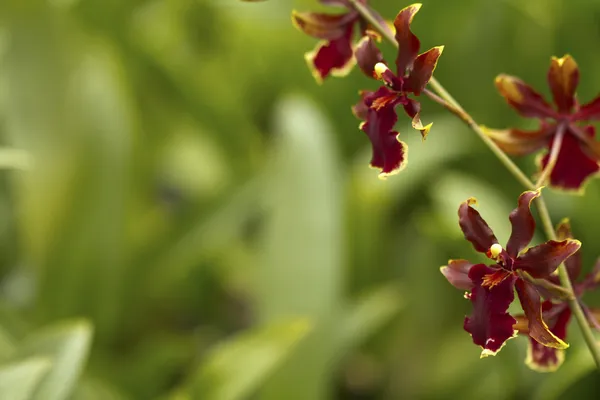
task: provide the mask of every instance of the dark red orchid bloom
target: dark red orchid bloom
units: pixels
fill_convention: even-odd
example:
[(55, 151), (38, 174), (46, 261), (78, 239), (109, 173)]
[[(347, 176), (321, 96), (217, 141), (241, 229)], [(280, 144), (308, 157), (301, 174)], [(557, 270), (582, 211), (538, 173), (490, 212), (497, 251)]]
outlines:
[[(518, 129), (496, 130), (488, 130), (488, 134), (505, 152), (515, 155), (523, 155), (532, 153), (546, 146), (551, 149), (560, 132), (562, 142), (556, 162), (550, 175), (550, 186), (567, 190), (581, 190), (585, 181), (600, 170), (600, 148), (595, 139), (595, 128), (586, 122), (600, 120), (600, 95), (587, 104), (579, 105), (576, 98), (576, 90), (579, 80), (579, 70), (575, 61), (569, 54), (561, 58), (553, 57), (547, 77), (554, 101), (554, 108), (534, 89), (518, 78), (502, 74), (496, 78), (496, 85), (500, 93), (521, 116), (540, 119), (541, 124), (539, 130), (527, 131)], [(537, 158), (540, 171), (547, 167), (549, 159), (549, 152), (541, 158)]]
[(473, 303), (473, 313), (464, 320), (464, 329), (471, 334), (474, 343), (482, 347), (482, 357), (494, 355), (500, 350), (507, 340), (515, 336), (517, 332), (514, 328), (516, 320), (506, 311), (514, 299), (515, 288), (528, 322), (528, 335), (543, 346), (561, 349), (569, 346), (549, 329), (542, 316), (542, 302), (537, 287), (523, 276), (527, 275), (535, 279), (549, 279), (559, 265), (580, 248), (580, 242), (573, 239), (566, 239), (559, 241), (551, 240), (523, 251), (533, 238), (535, 227), (535, 222), (530, 209), (531, 202), (540, 195), (540, 190), (523, 192), (518, 200), (518, 205), (508, 217), (513, 228), (505, 250), (498, 242), (493, 232), (477, 211), (472, 206), (476, 200), (470, 198), (459, 206), (459, 223), (466, 239), (470, 241), (477, 251), (485, 254), (496, 262), (491, 265), (473, 264), (465, 260), (450, 260), (447, 266), (442, 267), (441, 271), (452, 285), (460, 289), (471, 290), (464, 295)]
[(399, 133), (393, 129), (397, 121), (396, 106), (402, 105), (406, 113), (412, 120), (412, 126), (421, 132), (424, 139), (432, 125), (423, 126), (420, 117), (421, 104), (417, 101), (408, 97), (410, 93), (419, 96), (431, 78), (444, 46), (435, 47), (419, 55), (420, 41), (409, 29), (414, 15), (420, 10), (421, 4), (415, 4), (402, 9), (394, 20), (395, 37), (399, 47), (396, 63), (396, 73), (392, 72), (387, 66), (381, 53), (376, 46), (374, 38), (367, 34), (358, 44), (355, 53), (358, 65), (366, 75), (383, 81), (384, 85), (374, 92), (361, 91), (361, 101), (353, 107), (354, 114), (365, 122), (360, 124), (360, 129), (366, 133), (372, 143), (373, 153), (370, 166), (380, 170), (379, 178), (383, 178), (399, 172), (405, 167), (407, 159), (407, 145), (399, 139)]
[[(585, 276), (583, 280), (577, 281), (581, 271), (581, 258), (580, 249), (564, 262), (570, 279), (573, 283), (574, 294), (580, 303), (591, 326), (599, 330), (598, 318), (600, 310), (588, 308), (581, 300), (585, 292), (593, 290), (600, 286), (600, 260), (597, 261), (592, 271)], [(547, 300), (542, 304), (543, 316), (553, 334), (562, 340), (566, 339), (568, 325), (571, 319), (571, 310), (567, 302), (562, 299), (554, 298), (549, 292), (546, 296)], [(527, 356), (525, 362), (531, 369), (541, 372), (552, 372), (559, 368), (564, 360), (564, 350), (542, 346), (534, 340), (530, 338)], [(568, 220), (564, 220), (556, 228), (558, 239), (568, 239), (573, 238)], [(517, 321), (514, 327), (521, 334), (529, 334), (528, 321), (526, 315), (518, 315), (514, 317)], [(551, 275), (547, 280), (554, 284), (560, 284), (557, 275)]]
[[(295, 26), (306, 34), (321, 40), (314, 50), (305, 54), (306, 61), (316, 81), (320, 83), (328, 76), (346, 76), (355, 64), (353, 41), (355, 28), (358, 27), (361, 37), (365, 35), (369, 26), (348, 0), (320, 0), (320, 4), (344, 7), (346, 12), (338, 14), (330, 14), (292, 11), (292, 21)], [(372, 14), (386, 26), (385, 20), (372, 11)], [(367, 0), (357, 0), (362, 4), (366, 4)]]

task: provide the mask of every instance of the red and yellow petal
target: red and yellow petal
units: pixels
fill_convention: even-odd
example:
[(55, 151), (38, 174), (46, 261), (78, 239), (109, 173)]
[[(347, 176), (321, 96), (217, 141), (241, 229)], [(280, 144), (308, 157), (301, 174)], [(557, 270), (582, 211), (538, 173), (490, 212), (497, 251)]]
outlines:
[(305, 54), (306, 61), (316, 81), (320, 84), (327, 76), (343, 76), (347, 75), (355, 64), (351, 40), (352, 34), (352, 29), (349, 29), (343, 37), (328, 41), (323, 41), (317, 44), (316, 49)]
[(542, 302), (539, 294), (532, 284), (521, 279), (518, 279), (515, 284), (518, 296), (528, 322), (528, 326), (529, 336), (543, 346), (550, 347), (557, 349), (564, 349), (568, 347), (567, 343), (553, 333), (543, 319), (542, 314)]
[(536, 131), (529, 131), (514, 129), (499, 130), (482, 127), (483, 131), (505, 152), (509, 154), (518, 156), (530, 154), (544, 147), (547, 143), (549, 135), (555, 130), (555, 126), (551, 126), (549, 127), (544, 127)]
[(415, 60), (407, 81), (407, 86), (405, 90), (413, 92), (418, 95), (422, 92), (433, 75), (433, 73), (437, 65), (439, 58), (443, 52), (444, 46), (437, 46), (417, 56)]
[(410, 31), (410, 26), (415, 15), (421, 7), (421, 4), (414, 4), (404, 8), (399, 12), (394, 21), (395, 33), (396, 40), (399, 46), (398, 55), (396, 60), (397, 72), (397, 76), (404, 76), (407, 69), (411, 69), (420, 49), (420, 40)]
[(526, 191), (519, 196), (517, 208), (516, 208), (510, 213), (509, 218), (512, 227), (512, 231), (509, 239), (507, 243), (506, 250), (511, 257), (515, 258), (531, 241), (535, 232), (535, 220), (531, 212), (531, 204), (533, 200), (540, 196), (540, 190), (534, 191)]
[[(577, 191), (581, 190), (588, 179), (600, 171), (600, 167), (597, 159), (582, 148), (583, 143), (568, 131), (564, 136), (558, 157), (550, 175), (550, 185), (555, 188), (572, 191)], [(549, 159), (549, 154), (545, 154), (539, 161), (539, 168), (541, 172), (546, 167)], [(593, 137), (595, 133), (593, 126), (589, 126), (585, 129), (587, 134)], [(552, 139), (547, 147), (551, 149), (553, 142)]]
[(357, 44), (354, 51), (357, 64), (361, 70), (366, 76), (377, 79), (375, 72), (375, 65), (381, 62), (384, 62), (383, 55), (376, 45), (375, 40), (371, 35), (368, 34), (363, 36)]
[(495, 83), (498, 90), (508, 103), (511, 106), (520, 114), (525, 117), (548, 118), (553, 118), (558, 117), (556, 113), (548, 103), (544, 100), (542, 96), (531, 87), (518, 78), (502, 74), (495, 78)]
[(406, 99), (406, 103), (402, 105), (405, 111), (412, 119), (412, 127), (420, 132), (423, 140), (425, 140), (433, 124), (434, 123), (430, 123), (424, 126), (420, 118), (420, 114), (421, 106), (419, 102), (415, 100), (411, 99)]
[[(539, 372), (552, 372), (557, 370), (562, 364), (564, 360), (564, 350), (544, 346), (530, 337), (527, 355), (525, 362), (528, 367)], [(571, 311), (568, 307), (564, 307), (560, 313), (552, 319), (547, 322), (550, 330), (555, 336), (564, 341), (567, 334), (567, 328), (571, 315)], [(542, 309), (545, 314), (553, 308), (560, 306), (547, 301), (542, 304)]]
[(483, 287), (482, 283), (485, 276), (492, 274), (497, 270), (478, 263), (470, 269), (469, 276), (473, 283), (473, 288), (467, 297), (473, 304), (473, 313), (464, 320), (464, 329), (471, 334), (474, 343), (482, 347), (481, 358), (496, 354), (503, 346), (507, 340), (515, 336), (517, 332), (512, 326), (517, 322), (507, 311), (514, 298), (514, 283), (516, 278), (512, 275), (493, 287)]
[(581, 246), (581, 242), (574, 239), (566, 239), (562, 241), (551, 240), (531, 248), (521, 255), (516, 259), (513, 267), (515, 270), (520, 269), (528, 273), (535, 278), (548, 278), (557, 269), (560, 264), (566, 260), (578, 250)]
[(292, 22), (294, 26), (306, 34), (313, 37), (326, 40), (333, 40), (345, 35), (349, 26), (352, 26), (357, 17), (356, 13), (333, 14), (328, 14), (309, 12), (299, 12), (292, 10)]
[(565, 113), (569, 113), (572, 109), (576, 102), (575, 94), (579, 81), (579, 70), (576, 62), (570, 55), (566, 55), (562, 58), (552, 57), (550, 68), (548, 74), (548, 81), (553, 97), (555, 103), (559, 112)]
[(445, 276), (449, 283), (458, 289), (463, 290), (471, 290), (473, 287), (473, 283), (469, 277), (469, 272), (473, 264), (466, 260), (460, 259), (456, 260), (449, 260), (447, 265), (440, 268), (441, 273)]
[(466, 239), (471, 242), (475, 249), (477, 251), (485, 254), (491, 247), (493, 245), (498, 243), (498, 241), (491, 229), (483, 219), (477, 210), (476, 210), (471, 206), (477, 202), (473, 197), (460, 204), (458, 212), (459, 218), (459, 224)]
[(403, 142), (399, 140), (399, 133), (393, 129), (397, 119), (395, 108), (399, 101), (397, 95), (384, 86), (365, 98), (365, 103), (369, 108), (367, 112), (366, 121), (360, 124), (360, 129), (367, 134), (371, 142), (373, 154), (371, 159), (370, 166), (380, 170), (379, 178), (384, 179), (388, 176), (398, 173), (406, 166), (407, 158), (407, 145)]
[(572, 119), (576, 121), (591, 121), (596, 120), (594, 121), (600, 120), (600, 95), (591, 101), (581, 106), (577, 112), (573, 115)]

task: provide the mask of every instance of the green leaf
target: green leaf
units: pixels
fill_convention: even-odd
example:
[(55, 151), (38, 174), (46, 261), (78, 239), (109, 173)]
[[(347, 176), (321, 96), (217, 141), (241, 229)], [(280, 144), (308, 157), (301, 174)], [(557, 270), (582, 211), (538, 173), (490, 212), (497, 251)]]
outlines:
[(400, 294), (400, 290), (396, 284), (389, 284), (376, 289), (360, 298), (347, 314), (343, 326), (341, 345), (344, 349), (353, 347), (359, 344), (377, 331), (395, 315), (403, 307), (404, 302)]
[[(296, 344), (306, 336), (311, 329), (311, 325), (307, 319), (296, 319), (288, 321), (275, 323), (248, 331), (224, 342), (213, 349), (208, 355), (194, 376), (190, 387), (192, 394), (190, 398), (201, 398), (207, 400), (228, 400), (245, 399), (257, 389), (271, 374), (295, 349)], [(183, 399), (188, 398), (183, 390), (172, 395), (171, 399)]]
[(342, 205), (339, 165), (331, 138), (331, 129), (321, 113), (308, 101), (299, 97), (289, 97), (281, 103), (276, 112), (275, 128), (278, 134), (274, 156), (266, 177), (268, 181), (263, 194), (268, 217), (265, 226), (264, 251), (257, 278), (259, 315), (266, 322), (296, 315), (308, 316), (315, 324), (315, 329), (309, 338), (301, 344), (299, 349), (266, 385), (262, 392), (262, 398), (275, 400), (292, 398), (317, 399), (326, 397), (332, 372), (332, 361), (339, 343), (341, 300), (341, 284), (343, 280), (342, 255)]
[(33, 161), (30, 154), (27, 152), (22, 150), (7, 148), (0, 148), (0, 169), (16, 169), (25, 170), (30, 169)]
[(0, 362), (10, 357), (16, 351), (16, 346), (14, 338), (0, 325)]
[(31, 399), (36, 388), (44, 376), (51, 367), (51, 363), (48, 359), (39, 357), (33, 357), (28, 359), (7, 364), (0, 367), (0, 399), (21, 400), (26, 400)]
[(42, 381), (31, 400), (60, 400), (67, 399), (71, 393), (76, 382), (79, 377), (88, 354), (93, 329), (87, 321), (82, 320), (52, 326), (36, 332), (24, 340), (16, 353), (21, 357), (43, 357), (52, 360), (52, 368)]

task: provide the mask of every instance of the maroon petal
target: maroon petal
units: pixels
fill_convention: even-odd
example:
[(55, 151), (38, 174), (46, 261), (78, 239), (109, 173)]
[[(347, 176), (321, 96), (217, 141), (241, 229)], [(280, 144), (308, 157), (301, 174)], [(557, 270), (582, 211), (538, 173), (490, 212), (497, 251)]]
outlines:
[(330, 75), (337, 76), (344, 76), (348, 74), (355, 62), (351, 40), (352, 34), (352, 26), (351, 26), (342, 37), (333, 40), (320, 42), (314, 51), (305, 54), (305, 58), (310, 69), (317, 82), (321, 83), (324, 79)]
[[(530, 340), (527, 356), (525, 362), (530, 368), (539, 372), (552, 372), (559, 368), (564, 360), (564, 351), (559, 349), (544, 346), (533, 339)], [(571, 315), (571, 311), (568, 307), (564, 307), (560, 313), (555, 317), (547, 322), (551, 332), (558, 338), (565, 341), (567, 333), (567, 328)], [(554, 307), (560, 307), (546, 300), (542, 305), (544, 315)]]
[(399, 46), (398, 55), (396, 60), (397, 72), (397, 76), (404, 76), (407, 69), (412, 68), (414, 62), (419, 52), (420, 46), (420, 40), (410, 31), (410, 26), (415, 14), (420, 10), (422, 4), (414, 4), (404, 8), (399, 12), (394, 21), (395, 33), (396, 40)]
[(495, 80), (496, 86), (501, 95), (505, 98), (509, 105), (516, 109), (522, 116), (526, 117), (549, 118), (555, 118), (557, 115), (550, 105), (545, 101), (541, 95), (523, 81), (515, 77), (504, 75), (499, 75)]
[(368, 112), (370, 107), (366, 104), (366, 99), (375, 93), (371, 91), (360, 90), (359, 95), (361, 96), (361, 100), (356, 104), (352, 107), (352, 111), (355, 116), (359, 119), (363, 120), (363, 121), (367, 119)]
[(512, 232), (507, 244), (506, 250), (511, 257), (516, 257), (531, 241), (535, 232), (535, 221), (530, 209), (532, 201), (536, 198), (540, 196), (540, 190), (535, 191), (526, 191), (519, 196), (518, 202), (518, 206), (510, 213), (509, 217), (512, 227)]
[(548, 81), (553, 97), (555, 103), (559, 111), (565, 113), (569, 113), (575, 104), (575, 92), (579, 82), (579, 70), (576, 62), (569, 54), (561, 58), (552, 57), (551, 64), (548, 74)]
[(595, 264), (592, 270), (585, 277), (582, 282), (575, 284), (575, 288), (576, 294), (583, 294), (584, 291), (590, 291), (596, 289), (600, 284), (600, 259), (598, 259)]
[(405, 90), (413, 92), (418, 95), (422, 92), (431, 78), (436, 67), (439, 58), (443, 52), (444, 46), (437, 46), (419, 55), (415, 60), (411, 71), (408, 78), (408, 82)]
[(583, 121), (600, 120), (600, 95), (591, 101), (581, 106), (578, 112), (573, 115), (572, 119), (578, 121)]
[(540, 296), (533, 285), (521, 279), (517, 279), (516, 284), (517, 293), (521, 304), (528, 321), (529, 336), (542, 345), (558, 349), (568, 348), (568, 344), (551, 332), (547, 325), (542, 318), (542, 308)]
[(491, 288), (481, 286), (485, 276), (492, 274), (497, 270), (478, 263), (472, 267), (469, 274), (474, 286), (471, 292), (467, 296), (473, 304), (473, 313), (464, 320), (464, 329), (471, 334), (474, 343), (482, 347), (482, 357), (496, 354), (502, 347), (507, 340), (515, 336), (517, 331), (512, 328), (516, 321), (507, 311), (514, 298), (514, 283), (516, 278), (512, 275)]
[(459, 219), (459, 224), (466, 239), (472, 243), (476, 251), (486, 253), (492, 245), (498, 243), (497, 239), (491, 229), (480, 215), (478, 211), (471, 206), (476, 203), (476, 199), (470, 198), (461, 204), (458, 211)]
[(455, 287), (461, 290), (471, 290), (473, 287), (473, 283), (469, 277), (469, 272), (473, 264), (466, 260), (458, 259), (460, 260), (449, 260), (448, 265), (440, 267), (440, 270), (449, 282), (451, 284)]
[(547, 137), (553, 133), (556, 129), (556, 126), (547, 126), (535, 131), (528, 131), (517, 129), (511, 129), (499, 130), (482, 127), (484, 132), (505, 152), (516, 156), (526, 155), (534, 152), (544, 147), (547, 143)]
[[(555, 165), (550, 176), (550, 185), (556, 188), (567, 190), (582, 190), (585, 181), (600, 170), (599, 161), (582, 149), (582, 143), (573, 135), (568, 132), (564, 135), (560, 151)], [(549, 153), (540, 159), (540, 170), (546, 167), (549, 159)], [(593, 137), (595, 133), (594, 128), (590, 126), (585, 129), (588, 134)], [(551, 149), (553, 142), (552, 139), (547, 147)]]
[(390, 175), (396, 174), (404, 168), (406, 164), (406, 160), (407, 148), (406, 144), (398, 139), (399, 133), (393, 129), (397, 119), (395, 108), (399, 101), (397, 95), (384, 86), (380, 88), (370, 96), (366, 97), (365, 103), (369, 108), (367, 115), (366, 121), (360, 125), (360, 129), (364, 131), (370, 139), (373, 151), (373, 155), (370, 163), (371, 167), (380, 169), (379, 177), (383, 179)]
[(292, 13), (292, 21), (293, 25), (306, 34), (319, 39), (332, 40), (339, 38), (345, 35), (349, 28), (357, 18), (356, 13), (332, 14), (327, 14), (308, 12), (298, 12), (294, 10)]
[(423, 139), (427, 137), (433, 123), (429, 123), (428, 125), (424, 126), (420, 118), (420, 114), (421, 106), (419, 102), (415, 100), (411, 99), (406, 99), (406, 103), (403, 106), (405, 111), (412, 119), (412, 125), (413, 129), (419, 130)]
[(349, 1), (347, 0), (319, 0), (320, 3), (325, 5), (332, 6), (342, 6), (348, 8), (350, 8), (351, 5)]
[[(565, 265), (567, 269), (569, 277), (574, 282), (579, 276), (581, 271), (582, 265), (582, 261), (581, 252), (582, 251), (578, 250), (565, 261)], [(569, 220), (565, 218), (557, 225), (556, 229), (557, 239), (559, 240), (572, 239), (573, 237)], [(555, 282), (558, 283), (558, 278)]]
[(377, 47), (374, 39), (371, 35), (367, 34), (357, 43), (355, 51), (355, 57), (358, 65), (362, 72), (369, 77), (376, 78), (375, 71), (375, 66), (377, 63), (384, 62), (383, 56), (381, 52)]
[(557, 241), (551, 240), (537, 246), (531, 248), (516, 259), (513, 267), (515, 270), (520, 269), (525, 271), (535, 278), (548, 278), (557, 268), (563, 262), (580, 248), (581, 244), (578, 240), (570, 239), (566, 239), (562, 241)]

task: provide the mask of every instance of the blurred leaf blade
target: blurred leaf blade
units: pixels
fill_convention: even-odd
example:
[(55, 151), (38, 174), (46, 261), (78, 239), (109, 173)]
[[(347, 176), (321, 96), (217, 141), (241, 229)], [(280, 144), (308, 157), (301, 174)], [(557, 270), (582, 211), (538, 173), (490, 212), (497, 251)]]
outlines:
[(309, 338), (301, 344), (300, 349), (267, 384), (262, 392), (262, 399), (300, 398), (313, 399), (326, 398), (336, 346), (342, 282), (341, 253), (342, 240), (341, 221), (342, 202), (339, 195), (340, 182), (338, 161), (331, 142), (329, 125), (313, 104), (301, 97), (288, 97), (280, 105), (275, 114), (278, 135), (273, 159), (266, 174), (268, 179), (264, 193), (268, 218), (264, 239), (264, 261), (259, 272), (258, 299), (260, 315), (264, 322), (295, 315), (305, 315), (315, 321), (315, 329)]
[(389, 284), (372, 290), (359, 298), (346, 314), (341, 335), (341, 345), (343, 349), (353, 348), (373, 334), (394, 317), (402, 308), (404, 304), (399, 288), (398, 284)]
[[(294, 352), (298, 343), (305, 338), (311, 329), (310, 321), (301, 318), (294, 320), (274, 323), (245, 332), (216, 346), (208, 355), (194, 374), (191, 384), (191, 398), (201, 398), (209, 400), (240, 400), (245, 399), (259, 387), (290, 354)], [(173, 398), (185, 398), (184, 390), (177, 393)]]
[(50, 370), (52, 363), (47, 358), (33, 357), (26, 359), (6, 364), (0, 366), (0, 398), (14, 400), (30, 400), (36, 389), (46, 374)]
[(91, 325), (86, 321), (80, 320), (51, 326), (36, 332), (27, 338), (20, 344), (17, 354), (21, 357), (35, 356), (40, 357), (45, 357), (52, 360), (52, 368), (42, 381), (36, 390), (32, 400), (63, 400), (69, 397), (82, 371), (91, 344), (92, 330)]

